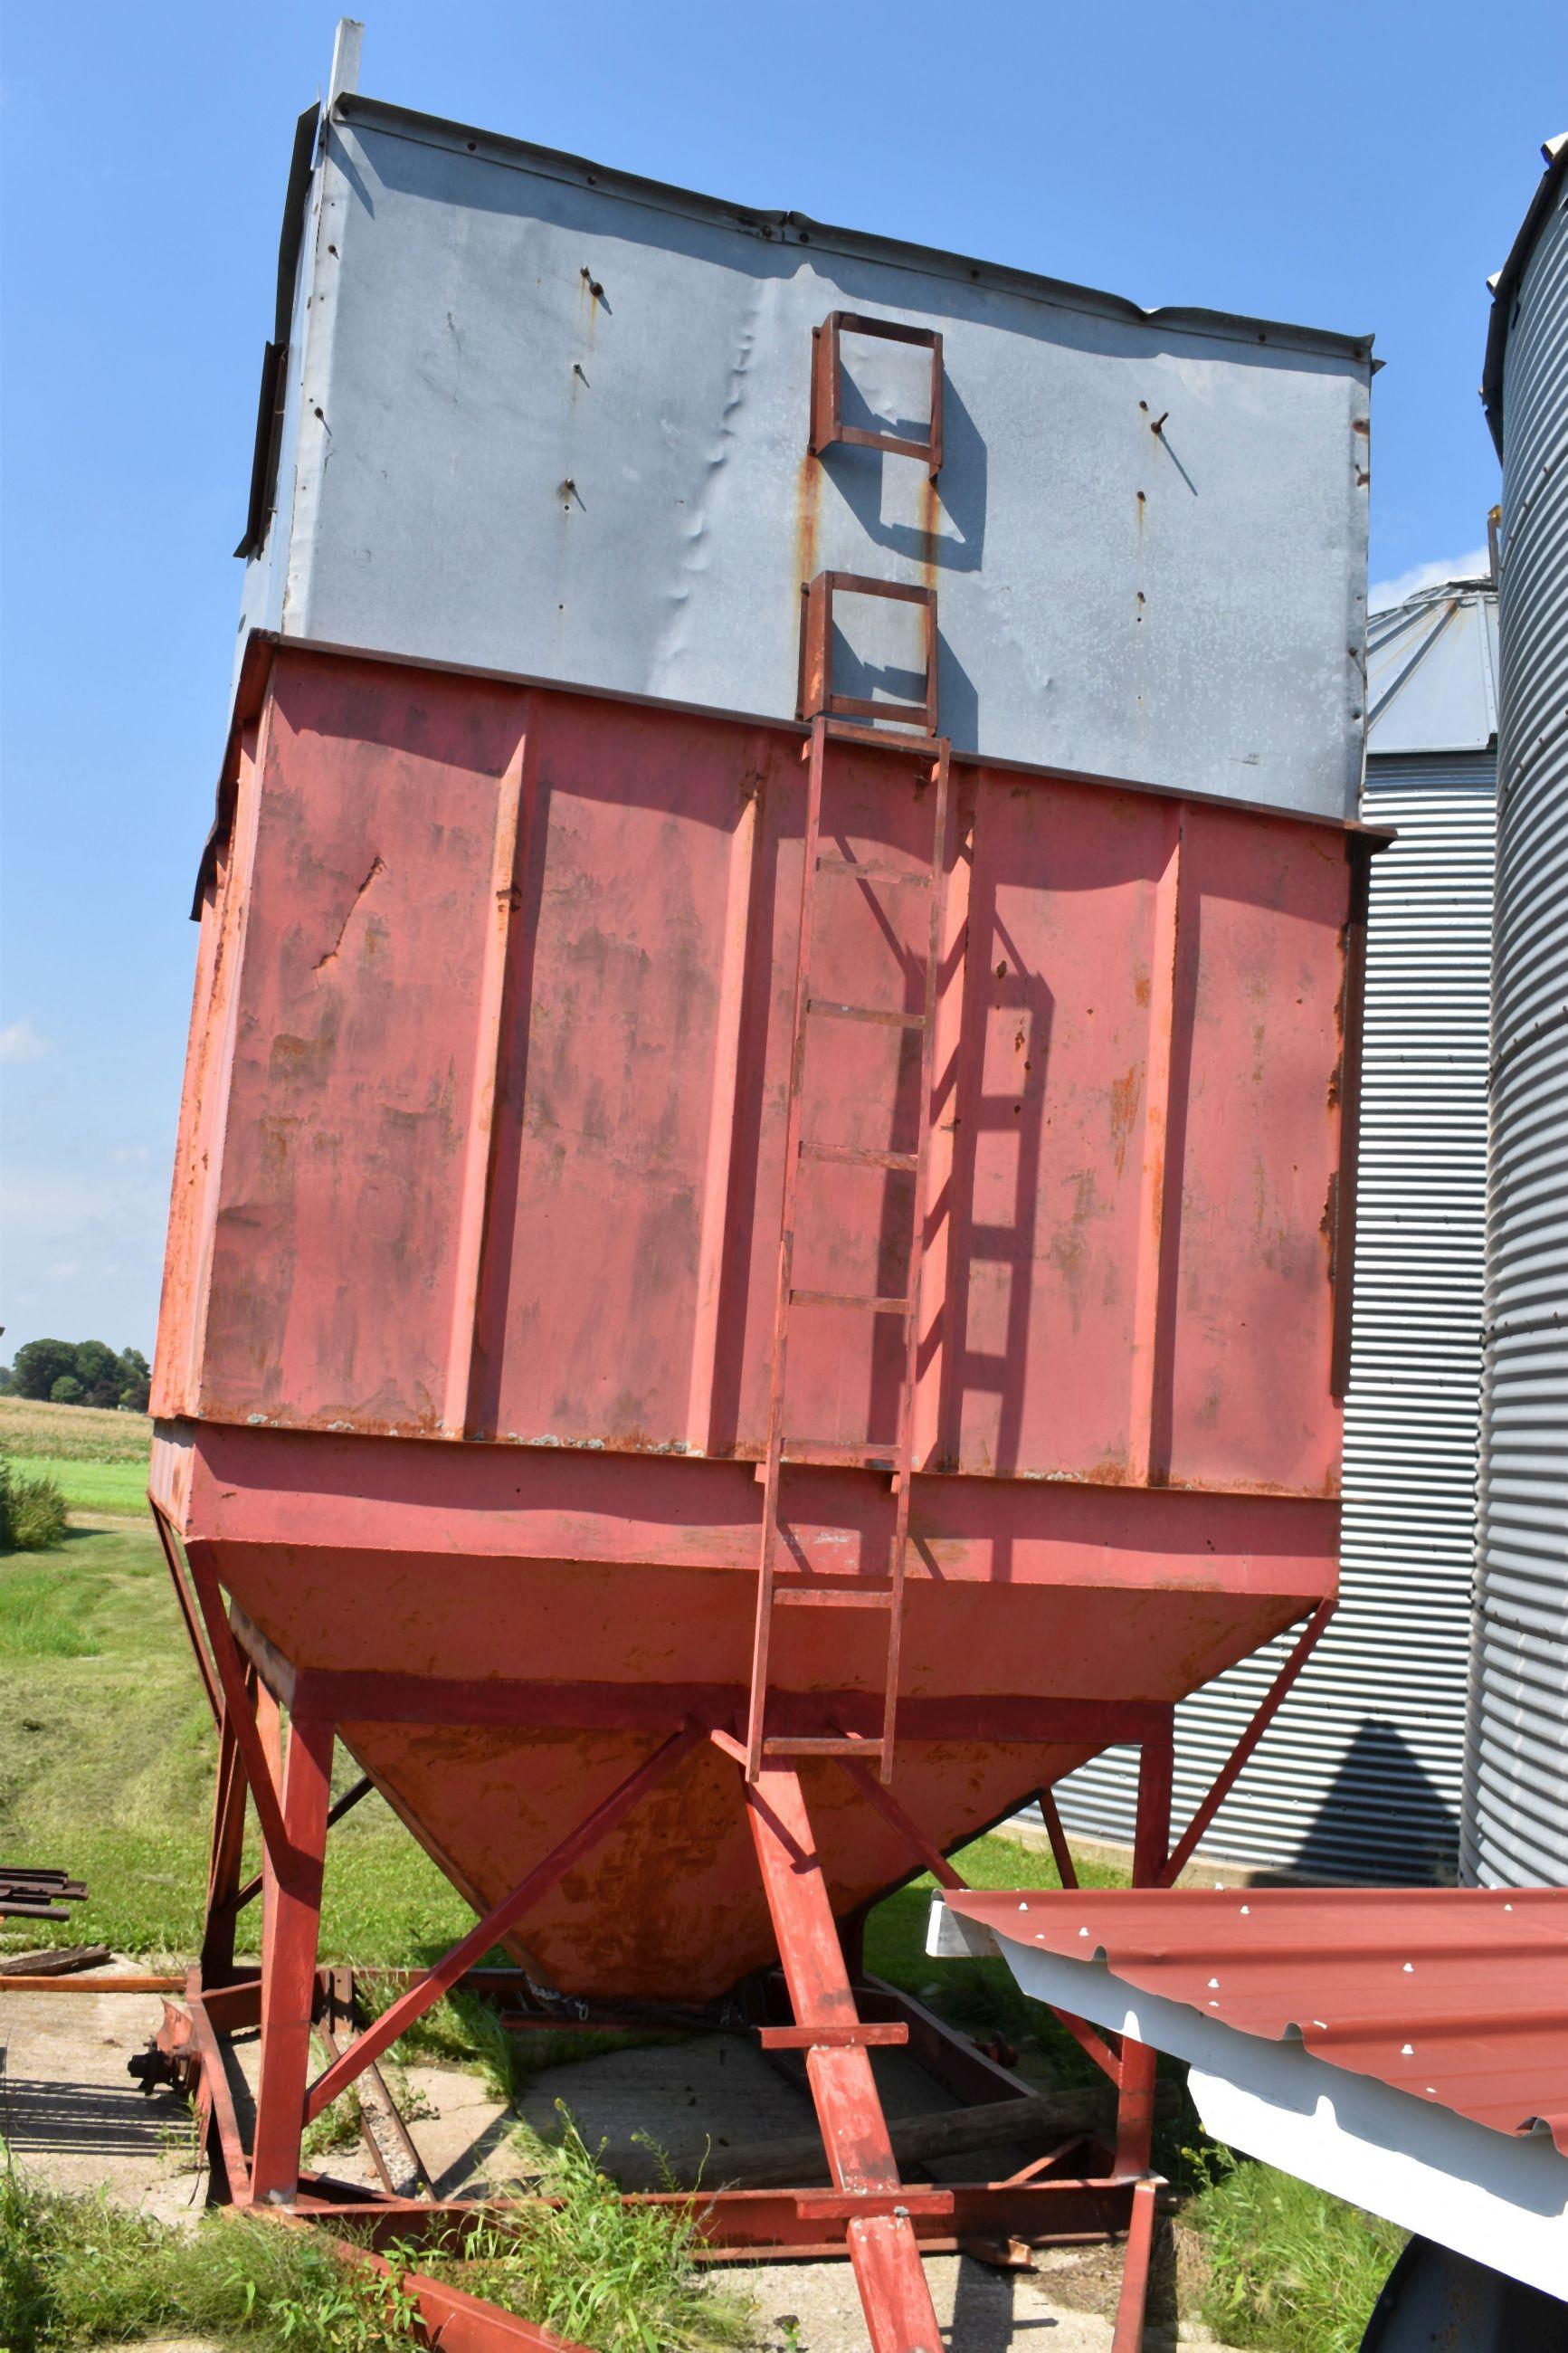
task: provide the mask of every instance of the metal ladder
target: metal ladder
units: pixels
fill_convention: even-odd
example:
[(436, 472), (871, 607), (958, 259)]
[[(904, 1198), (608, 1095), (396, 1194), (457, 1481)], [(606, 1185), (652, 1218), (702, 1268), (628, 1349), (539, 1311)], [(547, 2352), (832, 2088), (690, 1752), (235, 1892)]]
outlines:
[[(836, 722), (824, 713), (811, 722), (800, 912), (788, 1092), (784, 1191), (775, 1310), (760, 1567), (746, 1746), (748, 1779), (754, 1781), (765, 1766), (825, 1755), (875, 1758), (884, 1783), (892, 1773), (907, 1561), (927, 1170), (931, 1126), (937, 984), (942, 952), (950, 751), (946, 738), (915, 739)], [(895, 1443), (848, 1445), (785, 1431), (784, 1404), (791, 1312), (812, 1305), (855, 1309), (873, 1316), (900, 1316), (905, 1333)], [(802, 1607), (880, 1610), (888, 1619), (882, 1727), (879, 1740), (835, 1735), (769, 1736), (766, 1727), (770, 1650), (775, 1608)], [(807, 1160), (911, 1172), (913, 1178), (905, 1294), (855, 1296), (796, 1288), (792, 1282), (800, 1166)], [(802, 1139), (803, 1083), (808, 1028), (816, 1020), (857, 1020), (918, 1032), (921, 1039), (917, 1144), (912, 1154)], [(923, 889), (931, 899), (922, 1011), (888, 1011), (812, 997), (810, 976), (817, 890), (823, 879)], [(841, 1592), (824, 1580), (777, 1569), (782, 1474), (790, 1464), (812, 1462), (861, 1463), (889, 1472), (896, 1508), (886, 1577), (846, 1581)], [(916, 758), (935, 787), (931, 866), (907, 869), (821, 854), (819, 844), (828, 745), (836, 741), (874, 744), (892, 755)]]

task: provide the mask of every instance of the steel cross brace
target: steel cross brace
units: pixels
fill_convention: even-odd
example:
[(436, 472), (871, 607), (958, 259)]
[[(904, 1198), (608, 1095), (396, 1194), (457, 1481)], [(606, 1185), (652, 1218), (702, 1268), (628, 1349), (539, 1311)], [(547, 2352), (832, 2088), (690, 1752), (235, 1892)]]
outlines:
[(438, 1962), (354, 2040), (311, 2085), (305, 2103), (305, 2122), (310, 2122), (365, 2068), (443, 1996), (496, 1942), (510, 1933), (532, 1903), (552, 1887), (647, 1794), (707, 1738), (706, 1727), (690, 1722), (668, 1739), (592, 1810), (524, 1879)]
[(1154, 1884), (1172, 1886), (1200, 1841), (1308, 1661), (1335, 1611), (1338, 1597), (1331, 1597), (1317, 1607), (1289, 1655), (1175, 1844), (1160, 1867)]
[(201, 1543), (185, 1546), (190, 1582), (211, 1655), (210, 1671), (174, 1561), (163, 1514), (153, 1509), (195, 1654), (211, 1697), (215, 1674), (216, 1686), (216, 1715), (221, 1728), (232, 1734), (238, 1763), (257, 1810), (266, 1856), (272, 1868), (286, 1878), (309, 1858), (297, 1857), (289, 1838), (271, 1760), (268, 1757), (259, 1726), (253, 1682), (228, 1620), (216, 1576)]

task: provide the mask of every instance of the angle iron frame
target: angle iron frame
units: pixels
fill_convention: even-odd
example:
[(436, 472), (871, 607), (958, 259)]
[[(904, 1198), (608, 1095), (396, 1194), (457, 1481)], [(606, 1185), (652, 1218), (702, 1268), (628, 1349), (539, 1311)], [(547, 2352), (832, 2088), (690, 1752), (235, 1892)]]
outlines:
[[(483, 1954), (655, 1785), (707, 1744), (732, 1758), (773, 1918), (794, 2018), (752, 2021), (759, 2045), (804, 2050), (833, 2187), (705, 2191), (696, 2200), (700, 2259), (714, 2263), (850, 2256), (879, 2353), (906, 2353), (925, 2331), (921, 2253), (967, 2250), (1005, 2261), (1010, 2245), (1100, 2241), (1124, 2232), (1128, 2247), (1113, 2353), (1134, 2353), (1141, 2343), (1159, 2182), (1151, 2168), (1155, 2052), (1057, 2013), (1117, 2090), (1114, 2150), (1097, 2150), (1078, 2134), (1008, 2179), (908, 2188), (899, 2179), (867, 2048), (896, 2039), (959, 2095), (1004, 2098), (1029, 2089), (902, 1993), (846, 1966), (797, 1774), (786, 1768), (746, 1778), (742, 1686), (679, 1694), (708, 1704), (678, 1712), (653, 1752), (432, 1969), (389, 1972), (405, 1989), (377, 2021), (342, 2039), (360, 2015), (351, 1972), (320, 1967), (316, 1945), (328, 1829), (365, 1792), (366, 1781), (328, 1804), (336, 1722), (320, 1703), (348, 1698), (362, 1717), (378, 1677), (291, 1674), (223, 1593), (203, 1546), (183, 1546), (156, 1505), (160, 1537), (216, 1715), (220, 1756), (204, 1953), (166, 2010), (159, 2051), (195, 2092), (214, 2199), (354, 2232), (373, 2243), (448, 2242), (485, 2218), (539, 2201), (458, 2201), (395, 2194), (384, 2151), (376, 2156), (380, 2191), (334, 2181), (300, 2166), (305, 2125), (362, 2073), (392, 2111), (374, 2065), (398, 2033), (452, 1987), (526, 1996), (523, 1972), (479, 1968)], [(1004, 1701), (994, 1736), (1038, 1742), (1096, 1719), (1100, 1741), (1136, 1740), (1141, 1756), (1133, 1883), (1169, 1884), (1216, 1811), (1330, 1620), (1332, 1601), (1316, 1609), (1215, 1784), (1173, 1846), (1170, 1828), (1173, 1709), (1167, 1705)], [(417, 2274), (408, 2288), (442, 2339), (470, 2353), (574, 2353), (561, 2340)], [(952, 1864), (868, 1767), (848, 1755), (832, 1760), (942, 1885), (963, 1884)], [(234, 1962), (234, 1918), (258, 1888), (238, 1875), (246, 1799), (255, 1805), (263, 1841), (263, 1965), (258, 1971)], [(228, 2036), (258, 2024), (264, 2036), (255, 2135), (246, 2143), (224, 2054)], [(800, 1695), (826, 1728), (839, 1733), (856, 1715), (850, 1694)], [(458, 1693), (430, 1686), (416, 1720), (460, 1723)], [(527, 1728), (542, 1721), (521, 1684), (502, 1719)], [(690, 2209), (688, 2192), (626, 2193), (631, 2204)], [(623, 1695), (602, 1686), (595, 1704), (561, 1706), (602, 1723)], [(417, 2162), (400, 2119), (389, 2126), (409, 2172)], [(416, 1694), (396, 1689), (396, 1719), (415, 1717)], [(326, 2047), (327, 2066), (309, 2080), (311, 2042)], [(860, 1736), (874, 1754), (873, 1725), (862, 1707)], [(905, 1737), (940, 1736), (914, 1716)], [(654, 1729), (634, 1704), (626, 1728)], [(1040, 1796), (1048, 1830), (1056, 1812), (1048, 1789)], [(280, 1707), (290, 1710), (289, 1742), (281, 1742)]]

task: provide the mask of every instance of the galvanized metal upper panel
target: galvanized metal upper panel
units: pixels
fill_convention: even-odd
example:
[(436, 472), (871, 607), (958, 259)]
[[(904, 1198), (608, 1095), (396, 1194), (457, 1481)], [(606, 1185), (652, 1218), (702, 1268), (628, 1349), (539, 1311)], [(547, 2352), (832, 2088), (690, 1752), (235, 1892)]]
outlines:
[[(942, 726), (957, 750), (1346, 819), (1361, 775), (1369, 343), (1194, 311), (1148, 313), (1110, 297), (779, 215), (762, 216), (349, 96), (326, 126), (303, 250), (310, 310), (297, 310), (276, 525), (246, 592), (247, 617), (319, 639), (774, 717), (795, 714), (801, 584), (826, 566), (938, 589)], [(911, 459), (860, 448), (806, 455), (812, 332), (837, 308), (939, 328), (944, 340), (945, 459), (935, 491)], [(912, 411), (897, 346), (864, 344), (847, 394), (883, 418)], [(873, 673), (897, 657), (868, 649)]]

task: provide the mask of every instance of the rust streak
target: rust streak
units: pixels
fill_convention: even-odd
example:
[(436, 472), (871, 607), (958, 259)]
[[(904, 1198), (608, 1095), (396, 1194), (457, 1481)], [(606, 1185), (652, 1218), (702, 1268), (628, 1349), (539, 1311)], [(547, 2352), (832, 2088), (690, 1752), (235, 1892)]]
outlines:
[(1119, 1079), (1112, 1082), (1109, 1098), (1111, 1140), (1116, 1167), (1119, 1174), (1123, 1171), (1127, 1147), (1136, 1123), (1142, 1091), (1142, 1071), (1135, 1063)]
[(939, 561), (941, 505), (936, 483), (926, 476), (921, 478), (919, 533), (921, 546), (920, 563), (922, 585), (934, 592), (937, 586), (937, 573)]

